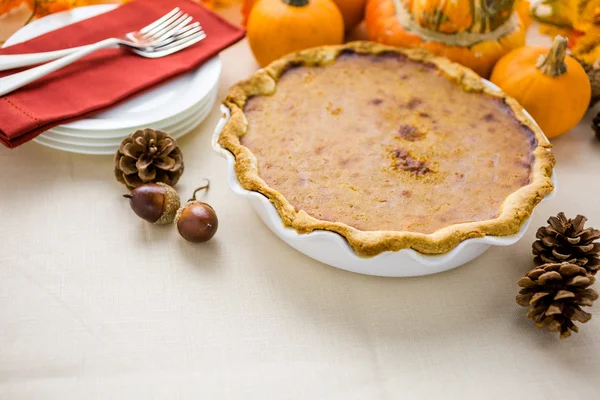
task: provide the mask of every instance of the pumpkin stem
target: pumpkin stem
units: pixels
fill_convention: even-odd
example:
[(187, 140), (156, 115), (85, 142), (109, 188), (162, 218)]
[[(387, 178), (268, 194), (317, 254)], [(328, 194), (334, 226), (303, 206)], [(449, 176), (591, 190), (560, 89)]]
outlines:
[(284, 3), (290, 6), (297, 7), (302, 7), (308, 5), (309, 1), (310, 0), (282, 0)]
[(566, 52), (567, 50), (568, 41), (564, 36), (557, 35), (554, 40), (551, 48), (548, 54), (540, 56), (536, 67), (548, 76), (555, 77), (559, 76), (567, 72), (567, 67), (565, 63)]

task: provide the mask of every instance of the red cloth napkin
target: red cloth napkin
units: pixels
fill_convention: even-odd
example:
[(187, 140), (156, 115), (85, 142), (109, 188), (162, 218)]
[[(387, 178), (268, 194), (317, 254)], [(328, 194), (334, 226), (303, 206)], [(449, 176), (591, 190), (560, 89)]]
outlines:
[[(42, 132), (56, 126), (100, 112), (149, 88), (181, 74), (194, 69), (243, 37), (244, 31), (230, 24), (201, 5), (185, 0), (138, 0), (126, 4), (112, 11), (43, 35), (26, 42), (0, 50), (0, 54), (14, 54), (47, 51), (89, 44), (111, 37), (119, 37), (128, 32), (139, 29), (167, 13), (175, 7), (179, 7), (200, 22), (207, 35), (206, 39), (178, 53), (160, 59), (147, 59), (133, 54), (125, 49), (109, 49), (98, 51), (68, 66), (7, 95), (0, 97), (0, 142), (11, 149), (34, 138)], [(5, 76), (16, 71), (7, 71), (0, 74)]]

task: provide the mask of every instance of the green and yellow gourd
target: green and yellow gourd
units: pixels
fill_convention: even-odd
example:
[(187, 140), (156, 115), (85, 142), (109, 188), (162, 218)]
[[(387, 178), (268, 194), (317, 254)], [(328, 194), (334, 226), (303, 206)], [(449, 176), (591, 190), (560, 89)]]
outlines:
[(369, 38), (382, 43), (405, 47), (422, 47), (469, 67), (484, 77), (488, 77), (494, 65), (500, 57), (512, 50), (525, 44), (525, 27), (518, 14), (515, 10), (516, 0), (368, 0), (365, 19)]

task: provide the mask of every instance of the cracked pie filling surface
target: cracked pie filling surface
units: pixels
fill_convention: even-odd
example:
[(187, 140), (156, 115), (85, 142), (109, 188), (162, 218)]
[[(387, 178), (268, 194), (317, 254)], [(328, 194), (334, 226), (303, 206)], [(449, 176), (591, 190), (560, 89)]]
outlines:
[(553, 163), (548, 142), (538, 128), (527, 119), (517, 103), (483, 84), (480, 78), (469, 70), (421, 51), (403, 51), (369, 43), (357, 43), (349, 45), (308, 50), (282, 59), (232, 88), (225, 103), (233, 112), (220, 138), (220, 144), (235, 154), (237, 175), (244, 188), (261, 192), (273, 202), (285, 224), (303, 233), (322, 228), (343, 234), (358, 253), (365, 255), (408, 248), (431, 254), (446, 252), (466, 238), (516, 233), (535, 205), (553, 189), (550, 180)]

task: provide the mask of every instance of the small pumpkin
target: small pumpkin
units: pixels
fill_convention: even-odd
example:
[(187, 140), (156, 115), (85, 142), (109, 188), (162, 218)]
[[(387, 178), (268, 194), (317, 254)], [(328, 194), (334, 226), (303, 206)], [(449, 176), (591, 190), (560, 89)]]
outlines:
[(54, 13), (60, 12), (72, 9), (76, 7), (84, 6), (89, 5), (87, 0), (26, 0), (26, 2), (31, 9), (38, 18)]
[(366, 1), (368, 0), (333, 0), (341, 11), (344, 21), (345, 30), (348, 31), (352, 30), (355, 27), (361, 22), (364, 16)]
[(247, 34), (249, 44), (254, 55), (260, 65), (264, 66), (289, 53), (316, 46), (341, 44), (344, 36), (344, 26), (342, 16), (338, 8), (332, 0), (261, 0), (253, 6), (248, 19)]
[(242, 3), (241, 8), (242, 20), (242, 24), (245, 28), (247, 26), (248, 18), (254, 4), (258, 0), (243, 0)]
[(365, 19), (369, 38), (374, 41), (404, 47), (421, 47), (460, 63), (472, 69), (483, 77), (488, 77), (494, 65), (500, 57), (512, 50), (525, 44), (525, 28), (514, 8), (516, 0), (456, 0), (451, 2), (446, 0), (368, 0)]
[(7, 13), (13, 9), (19, 7), (23, 1), (21, 0), (0, 0), (0, 16), (3, 14)]
[(550, 49), (534, 46), (525, 47), (515, 50), (502, 58), (495, 67), (490, 80), (501, 88), (505, 93), (519, 101), (523, 106), (533, 117), (545, 133), (548, 138), (554, 138), (570, 130), (583, 118), (591, 98), (591, 85), (584, 69), (576, 60), (566, 54), (567, 50), (568, 40), (561, 36), (556, 36)]
[(347, 42), (356, 41), (367, 41), (369, 40), (366, 29), (365, 22), (366, 21), (363, 21), (346, 33), (346, 40)]
[[(367, 0), (333, 0), (338, 7), (342, 15), (344, 22), (345, 30), (349, 32), (361, 22), (364, 16), (365, 6)], [(247, 26), (247, 20), (253, 6), (258, 0), (243, 0), (241, 10), (243, 19), (242, 22), (243, 26)]]

